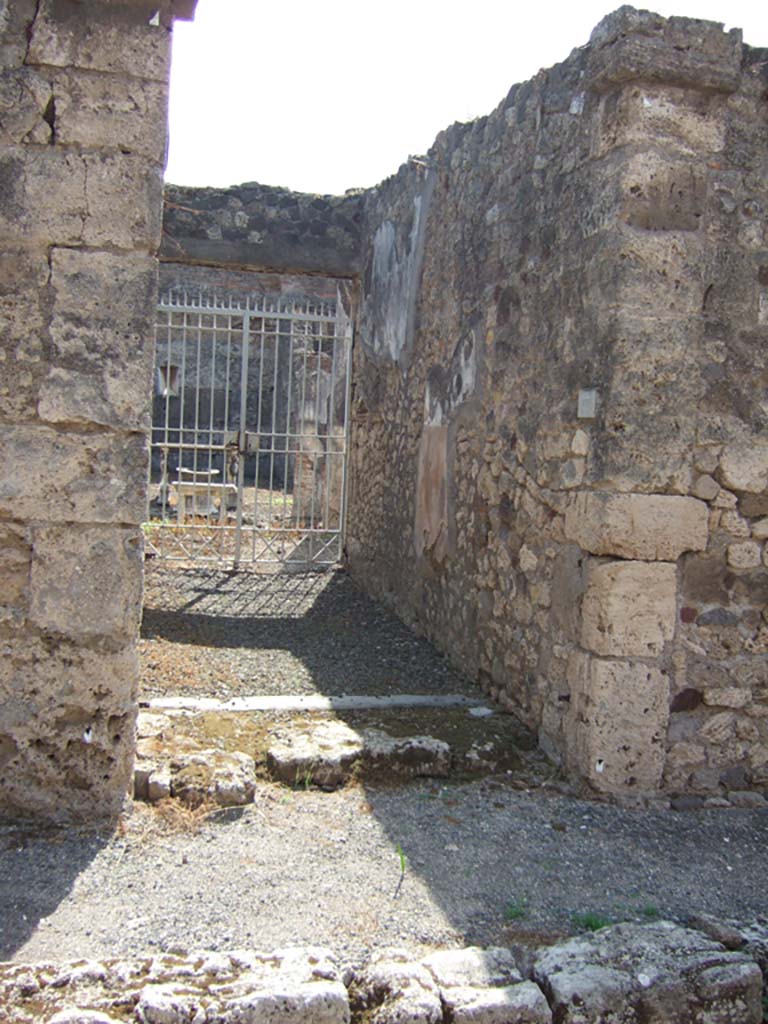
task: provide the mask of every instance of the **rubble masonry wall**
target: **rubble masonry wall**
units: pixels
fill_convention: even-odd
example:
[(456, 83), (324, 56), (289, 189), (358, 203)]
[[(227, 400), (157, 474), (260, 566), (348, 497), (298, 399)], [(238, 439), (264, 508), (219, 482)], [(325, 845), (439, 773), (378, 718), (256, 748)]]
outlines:
[(742, 45), (741, 34), (710, 23), (621, 9), (598, 26), (589, 45), (512, 91), (489, 117), (442, 132), (424, 160), (412, 160), (395, 176), (365, 195), (361, 308), (355, 351), (348, 554), (352, 574), (537, 732), (543, 747), (596, 789), (618, 795), (738, 792), (768, 784), (768, 458), (766, 388), (768, 381), (768, 53)]
[(0, 4), (0, 249), (1, 368), (0, 398), (0, 811), (53, 817), (101, 817), (118, 811), (131, 780), (137, 688), (136, 644), (142, 592), (142, 522), (145, 516), (156, 268), (160, 231), (172, 9), (164, 3), (159, 25), (150, 23), (161, 4), (57, 0), (3, 0)]

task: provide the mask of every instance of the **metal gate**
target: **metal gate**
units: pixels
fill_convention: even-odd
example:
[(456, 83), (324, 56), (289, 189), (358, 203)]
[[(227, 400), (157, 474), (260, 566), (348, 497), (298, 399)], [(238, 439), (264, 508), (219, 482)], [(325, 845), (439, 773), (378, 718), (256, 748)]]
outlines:
[(345, 515), (347, 435), (352, 329), (341, 302), (306, 299), (259, 299), (169, 291), (162, 296), (158, 309), (151, 451), (150, 518), (144, 528), (148, 552), (166, 559), (244, 565), (309, 567), (333, 565), (341, 556)]

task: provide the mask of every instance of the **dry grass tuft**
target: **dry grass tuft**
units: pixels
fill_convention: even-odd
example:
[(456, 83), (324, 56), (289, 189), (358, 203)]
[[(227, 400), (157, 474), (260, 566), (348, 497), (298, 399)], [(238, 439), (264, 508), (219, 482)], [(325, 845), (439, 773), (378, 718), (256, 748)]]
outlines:
[(212, 801), (206, 800), (193, 807), (174, 798), (166, 798), (154, 805), (155, 818), (165, 831), (177, 834), (193, 834), (199, 832), (203, 825), (221, 808)]

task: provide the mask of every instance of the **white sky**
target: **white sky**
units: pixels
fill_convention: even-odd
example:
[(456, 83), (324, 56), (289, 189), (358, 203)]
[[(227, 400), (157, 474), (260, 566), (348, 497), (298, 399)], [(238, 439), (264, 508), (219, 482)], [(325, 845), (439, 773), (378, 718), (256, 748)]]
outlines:
[[(587, 42), (592, 28), (621, 0), (541, 0), (524, 4), (511, 0), (284, 0), (199, 0), (195, 22), (175, 25), (170, 106), (170, 150), (166, 179), (177, 184), (224, 186), (252, 181), (310, 192), (340, 193), (349, 188), (372, 186), (394, 172), (409, 155), (426, 153), (438, 132), (455, 121), (465, 121), (492, 111), (513, 85), (566, 58), (572, 49)], [(700, 17), (743, 29), (745, 43), (768, 47), (768, 0), (638, 0), (661, 14)]]

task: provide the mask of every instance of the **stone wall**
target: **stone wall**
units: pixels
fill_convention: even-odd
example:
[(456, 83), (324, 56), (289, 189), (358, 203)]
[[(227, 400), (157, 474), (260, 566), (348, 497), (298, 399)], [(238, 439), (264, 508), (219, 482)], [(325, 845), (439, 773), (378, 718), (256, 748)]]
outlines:
[(157, 282), (155, 253), (159, 244), (171, 25), (174, 15), (191, 15), (192, 3), (107, 2), (63, 0), (1, 0), (0, 5), (0, 201), (2, 338), (0, 384), (0, 639), (0, 810), (53, 816), (107, 816), (119, 808), (132, 775), (137, 676), (135, 645), (141, 606), (142, 540), (140, 524), (145, 517), (153, 321)]
[(768, 321), (767, 53), (742, 45), (740, 33), (712, 23), (658, 16), (624, 7), (600, 23), (587, 47), (511, 92), (491, 116), (442, 132), (429, 152), (364, 197), (361, 309), (355, 359), (348, 553), (351, 572), (529, 725), (549, 752), (597, 790), (623, 795), (740, 792), (768, 784), (768, 552), (768, 445), (765, 441)]
[(170, 185), (166, 187), (161, 257), (165, 260), (186, 263), (218, 264), (284, 272), (317, 273), (337, 277), (349, 277), (357, 275), (360, 258), (360, 213), (362, 194), (354, 190), (343, 196), (324, 196), (296, 192), (254, 183), (247, 183), (230, 189), (188, 188)]

